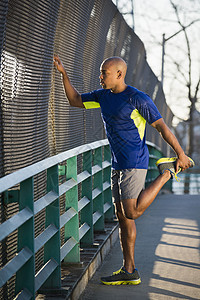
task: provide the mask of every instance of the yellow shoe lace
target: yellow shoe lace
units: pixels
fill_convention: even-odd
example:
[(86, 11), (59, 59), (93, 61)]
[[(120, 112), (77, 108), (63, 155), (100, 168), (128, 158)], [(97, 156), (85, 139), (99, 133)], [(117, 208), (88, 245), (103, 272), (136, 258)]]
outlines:
[(180, 182), (181, 179), (176, 175), (181, 172), (181, 168), (179, 168), (178, 172), (174, 173), (174, 176), (177, 182)]
[[(178, 177), (177, 176), (178, 173), (181, 172), (181, 168), (179, 168), (178, 172), (174, 174), (175, 179), (176, 179), (179, 183), (181, 179)], [(194, 161), (190, 158), (189, 157), (191, 164), (191, 169), (194, 165), (195, 167), (195, 165)]]

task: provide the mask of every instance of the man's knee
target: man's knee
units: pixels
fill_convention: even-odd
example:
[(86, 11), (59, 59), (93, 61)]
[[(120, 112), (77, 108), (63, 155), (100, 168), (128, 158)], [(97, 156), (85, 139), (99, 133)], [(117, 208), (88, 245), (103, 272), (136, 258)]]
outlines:
[(129, 199), (127, 200), (123, 200), (125, 201), (115, 203), (115, 209), (116, 215), (118, 219), (119, 220), (123, 221), (124, 218), (134, 220), (140, 217), (143, 213), (143, 211), (140, 211), (137, 206), (137, 200), (135, 199)]
[(141, 216), (142, 214), (143, 213), (136, 210), (132, 210), (128, 211), (124, 210), (124, 214), (127, 219), (135, 220)]
[(124, 216), (128, 219), (130, 219), (134, 220), (141, 216), (143, 212), (139, 210), (139, 208), (137, 206), (137, 200), (135, 199), (127, 199), (129, 200), (125, 200), (122, 205), (123, 207)]

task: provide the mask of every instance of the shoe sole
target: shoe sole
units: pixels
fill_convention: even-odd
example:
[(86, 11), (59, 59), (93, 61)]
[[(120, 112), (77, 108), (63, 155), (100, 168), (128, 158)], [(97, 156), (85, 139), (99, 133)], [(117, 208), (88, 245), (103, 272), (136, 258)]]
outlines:
[(176, 158), (162, 158), (160, 159), (156, 162), (156, 166), (159, 166), (161, 164), (173, 163), (174, 162), (178, 159)]
[[(175, 157), (171, 157), (173, 158), (162, 158), (157, 161), (156, 164), (157, 168), (160, 164), (171, 163), (176, 162), (177, 158)], [(191, 165), (190, 168), (194, 167), (195, 165), (194, 161), (189, 157), (188, 157), (190, 161)]]
[(141, 283), (141, 279), (136, 279), (138, 280), (123, 281), (122, 281), (106, 282), (101, 280), (102, 283), (106, 285), (137, 285)]

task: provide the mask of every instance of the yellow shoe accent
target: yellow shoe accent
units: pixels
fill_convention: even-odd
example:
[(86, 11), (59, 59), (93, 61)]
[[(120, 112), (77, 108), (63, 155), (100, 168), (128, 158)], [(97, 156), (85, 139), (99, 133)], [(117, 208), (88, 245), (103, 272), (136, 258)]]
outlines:
[(101, 280), (102, 283), (106, 285), (137, 285), (141, 283), (141, 279), (137, 279), (137, 280), (121, 281), (117, 281), (109, 282), (103, 281)]
[[(121, 268), (118, 270), (113, 272), (113, 276), (114, 275), (118, 274), (122, 271)], [(123, 270), (123, 272), (124, 272), (124, 271)]]
[(177, 157), (168, 158), (164, 157), (162, 158), (161, 158), (156, 162), (156, 166), (157, 166), (162, 163), (175, 162), (177, 159)]
[(125, 268), (123, 267), (117, 271), (113, 272), (113, 273), (111, 276), (101, 277), (101, 282), (106, 285), (136, 285), (140, 283), (141, 282), (141, 278), (140, 277), (137, 268), (136, 270), (135, 268), (133, 273), (130, 273), (126, 272)]
[[(156, 162), (156, 166), (157, 166), (162, 163), (175, 162), (177, 159), (177, 157), (168, 158), (164, 157), (162, 158), (161, 158)], [(195, 166), (195, 164), (193, 160), (189, 157), (188, 157), (191, 163), (191, 167)], [(181, 169), (180, 167), (180, 171), (176, 172), (178, 173), (182, 170)]]
[[(165, 170), (169, 170), (173, 178), (174, 177), (179, 183), (180, 179), (177, 175), (177, 174), (181, 172), (181, 168), (179, 168), (178, 172), (175, 172), (175, 163), (177, 159), (177, 157), (174, 157), (170, 158), (160, 158), (156, 163), (156, 165), (158, 168), (161, 175)], [(190, 158), (188, 157), (190, 161), (191, 165), (190, 168), (191, 168), (195, 165), (194, 161)]]
[[(164, 157), (165, 158), (161, 158), (156, 162), (156, 166), (158, 167), (160, 174), (164, 174), (162, 173), (166, 170), (169, 170), (172, 176), (171, 178), (173, 178), (174, 177), (179, 183), (180, 179), (180, 177), (179, 179), (177, 175), (180, 171), (181, 173), (181, 168), (179, 168), (178, 172), (175, 172), (175, 167), (174, 163), (176, 162), (177, 158), (177, 157), (168, 158)], [(161, 166), (161, 170), (159, 166), (161, 165), (166, 166), (163, 171), (162, 167)], [(172, 163), (171, 165), (169, 164)]]

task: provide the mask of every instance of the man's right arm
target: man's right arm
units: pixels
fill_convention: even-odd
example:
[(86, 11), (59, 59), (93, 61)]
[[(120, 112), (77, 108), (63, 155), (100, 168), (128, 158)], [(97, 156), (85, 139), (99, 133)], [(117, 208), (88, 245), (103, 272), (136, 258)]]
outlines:
[(62, 75), (63, 83), (65, 91), (65, 93), (69, 101), (69, 103), (71, 106), (83, 108), (85, 107), (82, 101), (81, 96), (71, 83), (66, 71), (59, 57), (57, 56), (58, 55), (54, 56), (54, 64), (57, 69)]

